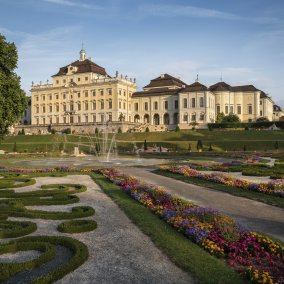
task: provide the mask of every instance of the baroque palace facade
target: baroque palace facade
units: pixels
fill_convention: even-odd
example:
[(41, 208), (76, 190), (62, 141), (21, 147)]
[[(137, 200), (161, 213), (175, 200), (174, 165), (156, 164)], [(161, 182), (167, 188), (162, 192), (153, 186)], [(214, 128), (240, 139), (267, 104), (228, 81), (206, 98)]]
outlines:
[[(73, 133), (86, 132), (90, 133), (107, 125), (111, 125), (113, 131), (123, 130), (144, 131), (148, 127), (150, 131), (158, 131), (173, 130), (178, 126), (182, 129), (189, 129), (196, 125), (200, 128), (207, 128), (207, 123), (214, 122), (218, 113), (222, 112), (226, 115), (233, 113), (238, 115), (243, 122), (254, 121), (260, 117), (266, 117), (270, 120), (274, 120), (283, 109), (276, 108), (270, 97), (252, 85), (238, 86), (230, 86), (224, 82), (220, 82), (208, 87), (202, 84), (197, 80), (189, 85), (179, 79), (168, 74), (164, 74), (154, 79), (141, 91), (137, 92), (136, 80), (116, 73), (114, 77), (109, 76), (103, 67), (86, 58), (86, 52), (82, 48), (79, 60), (60, 68), (58, 72), (52, 76), (52, 83), (32, 85), (31, 90), (31, 102), (30, 106), (31, 124), (28, 131), (32, 133), (45, 133), (48, 127), (59, 131), (70, 127)], [(25, 121), (29, 121), (28, 117)]]

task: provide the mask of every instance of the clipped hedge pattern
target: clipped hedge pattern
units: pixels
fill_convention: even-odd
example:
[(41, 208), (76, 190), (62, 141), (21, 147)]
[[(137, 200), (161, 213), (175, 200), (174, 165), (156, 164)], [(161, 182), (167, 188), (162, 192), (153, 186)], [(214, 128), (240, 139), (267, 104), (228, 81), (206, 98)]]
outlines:
[(37, 226), (35, 223), (27, 221), (0, 221), (0, 239), (3, 238), (11, 238), (20, 237), (31, 233), (37, 230)]
[(26, 250), (37, 250), (44, 253), (36, 259), (20, 263), (0, 263), (0, 272), (1, 270), (0, 279), (1, 281), (5, 280), (19, 272), (32, 269), (54, 259), (55, 255), (55, 246), (62, 246), (67, 248), (72, 251), (72, 255), (68, 262), (67, 262), (48, 273), (33, 280), (32, 283), (50, 283), (61, 278), (70, 272), (73, 271), (85, 262), (88, 257), (88, 249), (83, 243), (77, 240), (67, 237), (43, 236), (35, 236), (31, 237), (22, 238), (4, 245), (0, 245), (0, 254)]
[(57, 230), (63, 233), (79, 233), (84, 232), (91, 231), (97, 228), (97, 223), (93, 220), (73, 220), (69, 221), (66, 221), (58, 225)]

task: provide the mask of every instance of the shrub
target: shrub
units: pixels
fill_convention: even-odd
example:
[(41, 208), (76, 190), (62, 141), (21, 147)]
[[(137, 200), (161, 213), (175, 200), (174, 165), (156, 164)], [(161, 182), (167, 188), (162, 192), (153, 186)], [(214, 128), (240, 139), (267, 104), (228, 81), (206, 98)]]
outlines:
[(32, 241), (28, 241), (22, 242), (23, 239), (19, 239), (6, 244), (0, 245), (0, 254), (9, 253), (20, 251), (36, 250), (42, 252), (42, 253), (38, 258), (23, 262), (17, 263), (0, 263), (0, 270), (1, 272), (0, 277), (0, 281), (3, 281), (16, 274), (23, 271), (30, 270), (43, 264), (51, 260), (55, 257), (55, 249), (54, 245), (47, 243), (43, 242), (39, 242), (34, 239)]
[(25, 237), (7, 244), (0, 245), (0, 253), (7, 251), (32, 250), (32, 249), (41, 251), (45, 252), (38, 258), (27, 262), (19, 263), (0, 263), (0, 272), (1, 270), (0, 278), (2, 281), (7, 279), (11, 276), (21, 271), (28, 270), (41, 265), (47, 262), (55, 257), (55, 246), (62, 246), (67, 248), (72, 251), (72, 255), (70, 259), (66, 262), (60, 265), (50, 272), (44, 275), (32, 280), (32, 283), (38, 283), (36, 284), (46, 283), (50, 283), (60, 279), (67, 274), (73, 271), (81, 265), (87, 260), (89, 255), (86, 245), (79, 241), (68, 237), (44, 236), (34, 236), (30, 237)]
[(145, 138), (144, 143), (144, 151), (147, 151), (148, 147), (147, 146), (147, 142)]
[(67, 128), (63, 130), (62, 133), (69, 134), (71, 134), (71, 129), (69, 128)]
[(181, 127), (177, 126), (176, 125), (175, 132), (179, 132), (180, 130), (180, 128)]
[(37, 230), (37, 225), (34, 223), (27, 221), (0, 221), (0, 239), (3, 238), (13, 238), (23, 236), (31, 233)]
[(149, 127), (146, 127), (145, 132), (150, 132)]
[(66, 221), (58, 225), (57, 230), (63, 233), (79, 233), (84, 232), (91, 231), (97, 228), (97, 224), (95, 221), (91, 220), (73, 220), (69, 221)]
[(95, 130), (95, 134), (98, 134), (99, 132), (98, 128), (96, 126)]
[(213, 151), (213, 149), (211, 143), (210, 144), (208, 151)]
[(117, 133), (122, 133), (122, 130), (120, 126), (117, 131)]
[(14, 141), (13, 152), (17, 152), (17, 143), (15, 142)]
[(200, 140), (198, 140), (197, 143), (197, 149), (198, 151), (202, 151), (203, 147), (202, 141)]

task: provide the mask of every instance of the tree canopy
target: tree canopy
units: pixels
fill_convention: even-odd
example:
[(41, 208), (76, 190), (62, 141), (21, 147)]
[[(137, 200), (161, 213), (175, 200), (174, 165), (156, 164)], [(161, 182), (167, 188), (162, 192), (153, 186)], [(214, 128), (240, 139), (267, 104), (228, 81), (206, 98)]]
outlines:
[(228, 115), (223, 117), (222, 123), (229, 123), (240, 122), (240, 118), (237, 116), (239, 115), (233, 114), (232, 113)]
[(20, 78), (14, 71), (17, 67), (18, 58), (17, 49), (14, 43), (7, 42), (4, 35), (0, 34), (0, 134), (6, 134), (9, 126), (10, 126), (17, 122), (22, 116), (27, 106), (27, 100), (24, 92), (20, 86)]

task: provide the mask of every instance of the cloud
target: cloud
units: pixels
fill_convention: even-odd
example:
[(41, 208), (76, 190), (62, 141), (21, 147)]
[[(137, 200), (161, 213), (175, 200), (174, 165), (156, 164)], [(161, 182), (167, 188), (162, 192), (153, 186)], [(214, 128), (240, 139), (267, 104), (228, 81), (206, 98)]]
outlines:
[(20, 31), (15, 31), (8, 29), (4, 27), (0, 27), (0, 33), (6, 36), (7, 35), (9, 36), (24, 37), (28, 36), (28, 33)]
[(193, 17), (198, 18), (217, 19), (235, 21), (243, 21), (252, 22), (258, 24), (283, 24), (283, 21), (277, 18), (273, 17), (274, 18), (268, 17), (246, 17), (226, 12), (213, 9), (202, 8), (194, 6), (184, 5), (159, 5), (152, 4), (148, 5), (142, 5), (138, 8), (142, 13), (154, 16), (169, 17)]
[(59, 5), (71, 7), (75, 7), (79, 8), (95, 10), (102, 10), (103, 8), (99, 6), (86, 4), (79, 2), (81, 3), (73, 2), (75, 1), (63, 0), (44, 0), (42, 1), (46, 2)]
[(213, 18), (231, 20), (238, 20), (241, 18), (238, 16), (233, 14), (220, 11), (212, 9), (201, 8), (192, 6), (174, 5), (142, 5), (139, 9), (151, 15), (158, 16), (166, 16), (164, 17), (173, 16), (171, 17), (180, 16), (194, 17), (203, 18)]
[[(46, 80), (57, 71), (59, 67), (63, 66), (74, 60), (74, 40), (73, 35), (81, 31), (81, 26), (69, 26), (52, 29), (38, 34), (27, 34), (18, 44), (19, 59), (17, 72), (22, 78), (22, 88), (28, 93), (32, 81), (37, 82)], [(79, 53), (80, 43), (78, 42), (77, 49)]]

